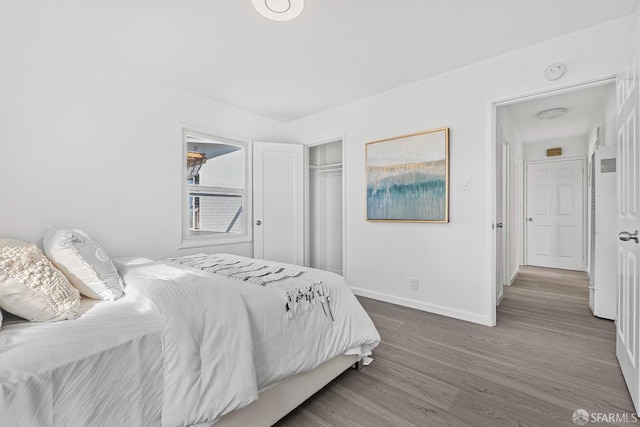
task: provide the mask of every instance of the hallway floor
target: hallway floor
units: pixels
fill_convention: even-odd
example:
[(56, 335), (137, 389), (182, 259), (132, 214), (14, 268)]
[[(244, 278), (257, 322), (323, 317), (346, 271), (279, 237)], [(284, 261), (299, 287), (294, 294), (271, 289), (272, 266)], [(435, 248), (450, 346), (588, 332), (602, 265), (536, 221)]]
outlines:
[[(633, 420), (633, 406), (616, 360), (614, 322), (593, 317), (588, 307), (588, 281), (585, 273), (521, 266), (521, 271), (513, 286), (505, 288), (504, 298), (498, 309), (497, 327), (491, 328), (370, 299), (359, 298), (380, 331), (382, 343), (374, 352), (374, 363), (360, 371), (347, 371), (278, 423), (277, 426), (488, 426), (524, 426), (528, 427), (575, 426), (572, 417), (576, 409), (584, 409), (590, 414), (614, 414), (624, 420)], [(625, 423), (603, 423), (608, 426), (629, 425)]]

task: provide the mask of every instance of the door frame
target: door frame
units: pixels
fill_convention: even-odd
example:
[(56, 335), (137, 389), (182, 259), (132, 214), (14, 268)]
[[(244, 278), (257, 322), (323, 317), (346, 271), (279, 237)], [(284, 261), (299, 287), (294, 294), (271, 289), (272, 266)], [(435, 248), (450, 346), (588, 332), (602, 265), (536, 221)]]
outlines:
[[(488, 183), (491, 199), (488, 209), (487, 215), (490, 220), (486, 230), (488, 245), (487, 249), (490, 257), (490, 271), (489, 292), (485, 300), (489, 315), (489, 324), (495, 326), (497, 309), (496, 303), (497, 299), (496, 291), (496, 274), (497, 262), (496, 258), (497, 240), (497, 234), (495, 230), (495, 223), (497, 202), (496, 181), (496, 154), (497, 122), (497, 108), (503, 106), (553, 95), (608, 84), (616, 81), (616, 75), (611, 73), (603, 73), (592, 77), (570, 81), (564, 84), (560, 83), (551, 83), (547, 88), (536, 90), (526, 90), (499, 97), (492, 98), (487, 100), (487, 136), (486, 141), (488, 153), (488, 166), (490, 173), (488, 179)], [(523, 230), (524, 217), (519, 218), (520, 229)]]
[[(588, 219), (588, 189), (586, 171), (587, 173), (588, 156), (571, 156), (566, 158), (556, 159), (535, 160), (523, 162), (523, 174), (524, 174), (522, 194), (523, 198), (523, 216), (526, 217), (528, 210), (528, 181), (527, 166), (531, 164), (536, 164), (557, 163), (567, 161), (581, 160), (582, 168), (581, 179), (582, 177), (582, 206), (581, 210), (582, 216), (582, 260), (581, 271), (586, 271), (586, 267), (587, 233), (589, 228)], [(523, 247), (523, 262), (527, 265), (528, 256), (527, 251), (529, 238), (527, 225), (523, 217), (523, 233), (522, 237)]]
[(342, 143), (341, 153), (342, 157), (342, 245), (343, 249), (342, 260), (342, 276), (347, 278), (347, 218), (346, 214), (347, 210), (346, 183), (347, 158), (346, 141), (346, 133), (343, 132), (334, 136), (317, 140), (303, 144), (304, 148), (304, 190), (305, 194), (304, 201), (304, 230), (305, 250), (304, 265), (309, 267), (310, 261), (310, 190), (309, 167), (309, 148), (316, 146), (338, 141)]

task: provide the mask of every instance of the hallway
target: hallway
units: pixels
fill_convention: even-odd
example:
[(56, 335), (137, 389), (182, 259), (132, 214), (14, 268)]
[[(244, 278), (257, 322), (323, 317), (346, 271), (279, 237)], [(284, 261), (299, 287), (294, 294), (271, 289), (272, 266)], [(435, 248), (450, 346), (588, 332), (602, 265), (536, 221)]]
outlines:
[(613, 321), (593, 317), (588, 305), (588, 276), (582, 272), (535, 267), (521, 266), (519, 275), (511, 287), (505, 287), (504, 299), (497, 311), (497, 328), (506, 333), (513, 330), (513, 335), (526, 340), (531, 344), (529, 355), (522, 358), (523, 368), (536, 373), (541, 386), (550, 397), (556, 395), (555, 403), (564, 405), (567, 410), (580, 408), (592, 412), (633, 412), (633, 406), (615, 357), (615, 326)]

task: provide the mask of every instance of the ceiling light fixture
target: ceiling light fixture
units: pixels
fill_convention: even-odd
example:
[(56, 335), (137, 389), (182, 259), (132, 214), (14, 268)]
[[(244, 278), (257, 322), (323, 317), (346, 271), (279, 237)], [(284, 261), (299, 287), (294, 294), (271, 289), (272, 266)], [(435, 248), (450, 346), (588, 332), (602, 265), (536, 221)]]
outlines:
[(568, 110), (565, 108), (554, 108), (542, 111), (541, 111), (535, 116), (540, 120), (546, 120), (555, 119), (563, 116), (567, 114)]
[(253, 5), (258, 12), (267, 18), (276, 21), (288, 21), (294, 19), (302, 12), (304, 5), (304, 0), (252, 0)]

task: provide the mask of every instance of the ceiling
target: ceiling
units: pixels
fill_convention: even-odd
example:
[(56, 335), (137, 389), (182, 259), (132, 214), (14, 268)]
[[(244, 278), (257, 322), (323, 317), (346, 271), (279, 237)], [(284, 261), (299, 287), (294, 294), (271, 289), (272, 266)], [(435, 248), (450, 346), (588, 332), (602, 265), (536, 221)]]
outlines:
[[(603, 100), (608, 90), (612, 90), (614, 82), (607, 84), (549, 96), (517, 103), (501, 107), (507, 111), (523, 144), (556, 139), (564, 139), (578, 137), (586, 137), (604, 101)], [(567, 108), (568, 112), (565, 116), (549, 120), (539, 120), (536, 113), (553, 108)]]
[(283, 122), (289, 121), (438, 74), (491, 57), (634, 13), (640, 0), (535, 0), (524, 1), (502, 0), (307, 0), (304, 11), (297, 19), (287, 22), (270, 21), (258, 14), (249, 0), (0, 0), (0, 37), (21, 38), (166, 83), (178, 88)]

